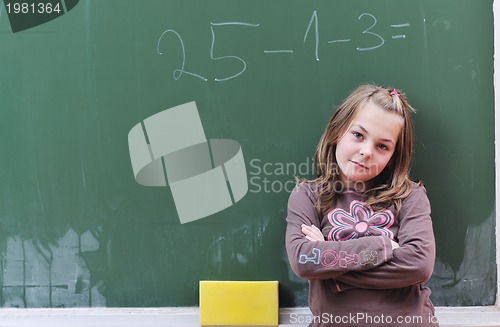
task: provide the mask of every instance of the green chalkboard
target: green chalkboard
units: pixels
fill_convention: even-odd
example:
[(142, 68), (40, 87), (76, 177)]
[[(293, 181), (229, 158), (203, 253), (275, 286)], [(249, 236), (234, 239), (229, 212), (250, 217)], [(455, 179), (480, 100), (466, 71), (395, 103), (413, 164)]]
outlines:
[[(199, 280), (279, 280), (281, 307), (307, 306), (307, 283), (294, 276), (289, 267), (284, 246), (286, 204), (296, 176), (311, 177), (313, 151), (334, 108), (356, 85), (369, 82), (402, 88), (418, 112), (414, 115), (415, 149), (412, 176), (425, 182), (432, 205), (437, 247), (436, 270), (430, 282), (434, 304), (449, 306), (490, 305), (496, 302), (494, 158), (493, 31), (492, 1), (458, 0), (210, 0), (84, 0), (60, 1), (62, 12), (30, 25), (13, 13), (14, 1), (5, 1), (0, 8), (0, 286), (0, 304), (5, 307), (134, 307), (197, 306)], [(188, 111), (169, 110), (182, 105), (190, 107)], [(181, 111), (190, 115), (171, 117)]]

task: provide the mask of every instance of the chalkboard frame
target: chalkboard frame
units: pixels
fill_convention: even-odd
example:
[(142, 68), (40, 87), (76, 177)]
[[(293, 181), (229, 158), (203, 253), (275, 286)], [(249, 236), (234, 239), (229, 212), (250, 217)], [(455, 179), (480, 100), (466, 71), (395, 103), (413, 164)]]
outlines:
[[(0, 312), (4, 313), (8, 316), (15, 317), (12, 321), (20, 322), (19, 317), (28, 321), (35, 320), (40, 324), (40, 319), (47, 316), (52, 317), (47, 320), (42, 319), (47, 325), (53, 325), (55, 321), (59, 322), (69, 318), (73, 320), (75, 316), (92, 316), (111, 315), (126, 326), (129, 321), (131, 316), (139, 314), (142, 317), (149, 317), (151, 320), (151, 327), (155, 325), (153, 317), (160, 315), (164, 319), (177, 319), (174, 317), (184, 317), (185, 321), (191, 322), (197, 315), (197, 308), (178, 308), (174, 309), (168, 308), (150, 309), (152, 308), (138, 309), (106, 309), (92, 308), (90, 309), (52, 309), (48, 310), (36, 309), (2, 309)], [(446, 321), (453, 321), (454, 317), (463, 313), (468, 316), (472, 316), (478, 321), (477, 326), (481, 326), (481, 322), (488, 322), (495, 321), (500, 324), (500, 311), (499, 300), (500, 292), (497, 288), (496, 304), (492, 306), (470, 308), (462, 307), (447, 308), (441, 307), (437, 308), (437, 313), (443, 325), (447, 325)], [(500, 53), (500, 6), (499, 1), (494, 1), (495, 53)], [(495, 153), (500, 154), (500, 101), (495, 101)], [(299, 313), (308, 312), (303, 308), (296, 308), (294, 309), (282, 309), (280, 314), (284, 323), (291, 322), (286, 318), (295, 312)], [(500, 203), (500, 168), (496, 164), (495, 169), (496, 178), (495, 182), (496, 198), (496, 203)], [(495, 74), (495, 99), (500, 99), (500, 77), (498, 73)], [(500, 237), (497, 232), (496, 243), (496, 255), (497, 263), (500, 262)], [(500, 208), (496, 205), (496, 230), (499, 231), (498, 227), (500, 223)], [(495, 58), (495, 71), (500, 72), (500, 62), (498, 58)], [(497, 264), (497, 285), (499, 281), (500, 272), (500, 268)], [(169, 320), (161, 320), (163, 324)]]

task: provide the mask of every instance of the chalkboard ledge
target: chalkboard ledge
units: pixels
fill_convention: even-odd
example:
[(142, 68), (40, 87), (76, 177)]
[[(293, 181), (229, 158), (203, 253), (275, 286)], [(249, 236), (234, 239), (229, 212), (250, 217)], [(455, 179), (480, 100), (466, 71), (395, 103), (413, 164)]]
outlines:
[[(191, 308), (106, 308), (28, 309), (0, 309), (0, 314), (3, 327), (25, 326), (54, 327), (65, 327), (70, 325), (74, 327), (92, 326), (99, 327), (110, 326), (131, 327), (142, 326), (146, 327), (185, 326), (199, 326), (199, 308)], [(500, 307), (438, 307), (435, 312), (441, 327), (449, 327), (453, 326), (460, 327), (500, 327)], [(280, 326), (287, 327), (298, 327), (307, 326), (307, 319), (311, 319), (312, 316), (308, 308), (281, 308), (280, 313)]]

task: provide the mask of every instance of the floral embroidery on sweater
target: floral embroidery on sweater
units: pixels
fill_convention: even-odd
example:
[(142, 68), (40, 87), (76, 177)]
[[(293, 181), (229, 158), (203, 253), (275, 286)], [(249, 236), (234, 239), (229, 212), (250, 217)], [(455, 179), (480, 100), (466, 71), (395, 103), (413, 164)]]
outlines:
[(350, 213), (344, 210), (339, 208), (334, 209), (327, 214), (327, 217), (332, 227), (328, 234), (327, 238), (328, 240), (343, 241), (368, 236), (378, 236), (383, 235), (387, 236), (391, 239), (394, 239), (394, 234), (388, 229), (394, 224), (394, 214), (389, 210), (385, 210), (377, 212), (374, 212), (371, 207), (365, 205), (359, 201), (352, 201), (350, 205)]

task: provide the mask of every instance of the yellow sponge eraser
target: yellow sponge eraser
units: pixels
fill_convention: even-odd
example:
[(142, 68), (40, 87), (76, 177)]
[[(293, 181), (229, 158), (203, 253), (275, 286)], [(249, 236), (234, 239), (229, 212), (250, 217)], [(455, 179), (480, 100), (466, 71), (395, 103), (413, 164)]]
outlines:
[(269, 325), (274, 326), (278, 325), (278, 281), (200, 281), (200, 325), (238, 325), (242, 326), (255, 325)]

